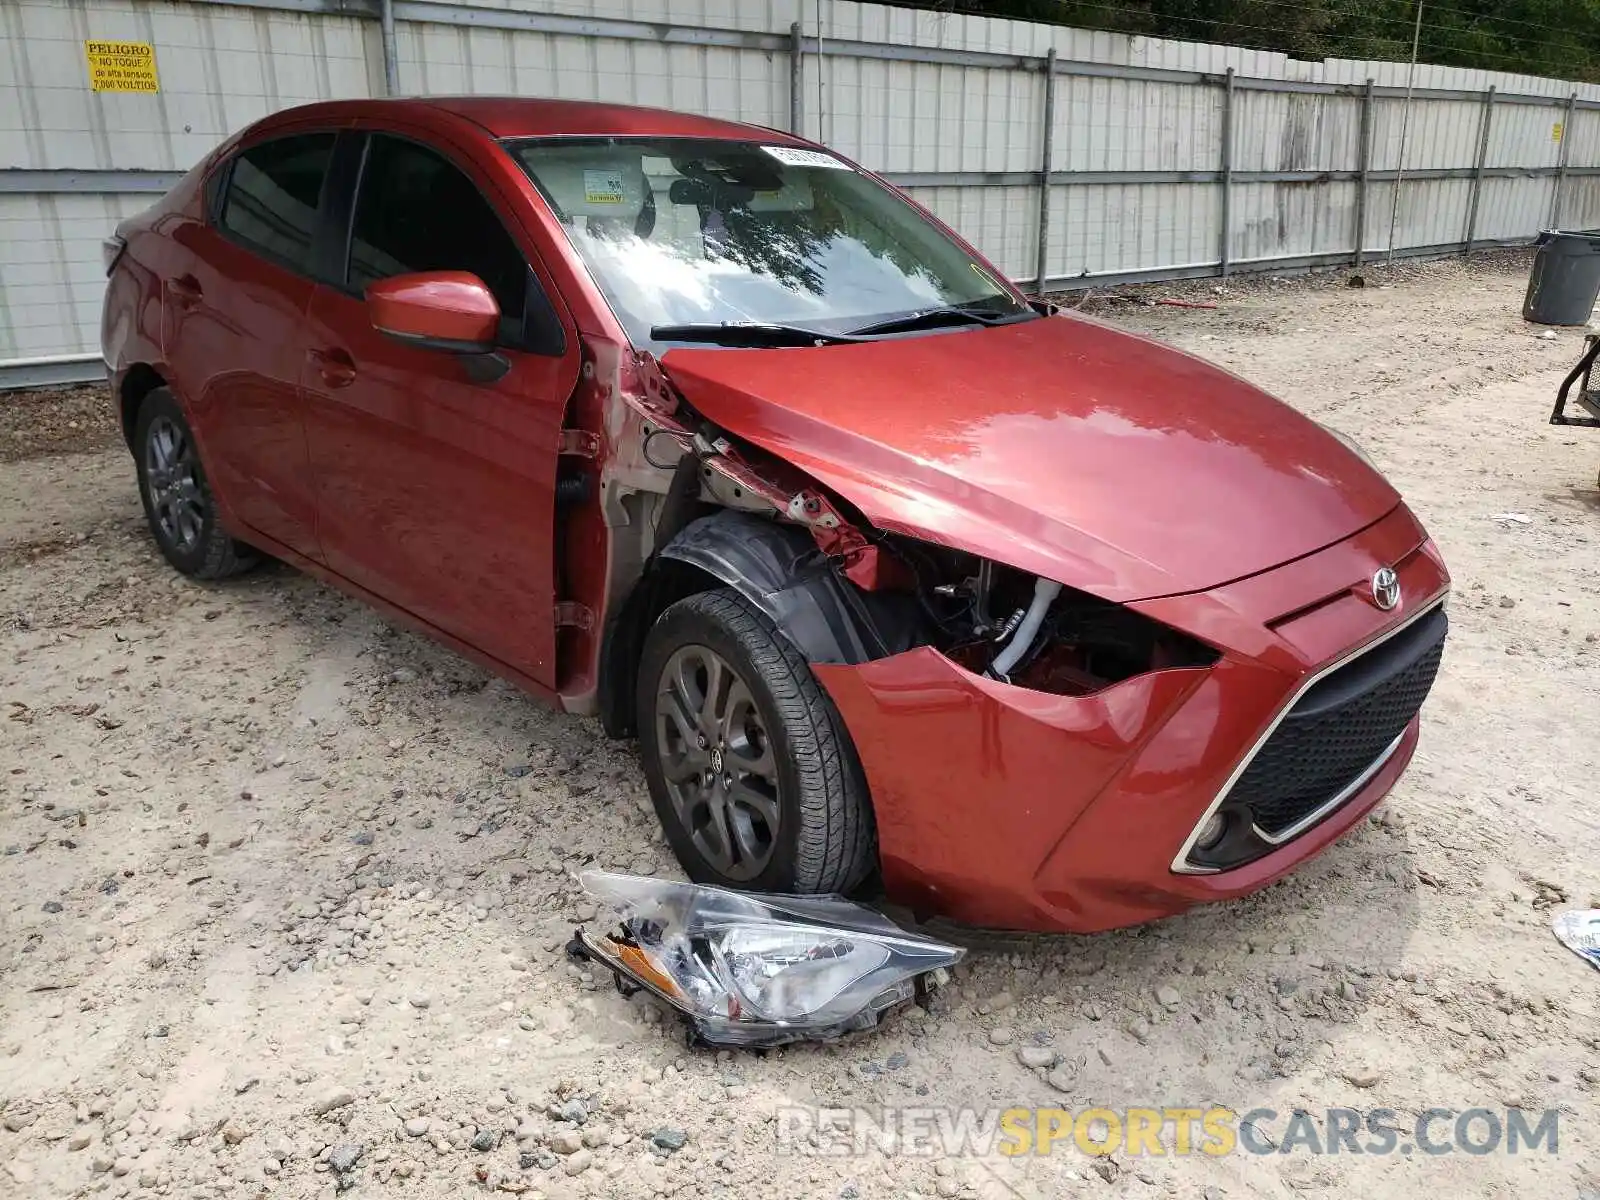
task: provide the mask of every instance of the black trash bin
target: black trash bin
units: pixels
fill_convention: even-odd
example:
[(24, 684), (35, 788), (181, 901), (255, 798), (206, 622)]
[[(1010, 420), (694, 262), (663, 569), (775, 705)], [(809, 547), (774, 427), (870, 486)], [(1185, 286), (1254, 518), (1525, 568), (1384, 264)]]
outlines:
[(1600, 234), (1557, 231), (1541, 232), (1522, 314), (1527, 321), (1549, 325), (1577, 326), (1588, 323), (1600, 290)]

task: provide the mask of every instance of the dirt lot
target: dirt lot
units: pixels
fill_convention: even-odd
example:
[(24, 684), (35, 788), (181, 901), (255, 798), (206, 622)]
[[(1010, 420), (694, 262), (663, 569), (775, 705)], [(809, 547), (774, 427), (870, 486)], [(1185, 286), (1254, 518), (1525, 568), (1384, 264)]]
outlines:
[[(89, 389), (0, 403), (0, 1195), (326, 1196), (338, 1187), (446, 1198), (495, 1189), (551, 1197), (1282, 1197), (1291, 1195), (1575, 1197), (1600, 1190), (1600, 1147), (1592, 1117), (1600, 1083), (1600, 979), (1547, 932), (1551, 907), (1600, 904), (1595, 781), (1600, 769), (1600, 435), (1545, 425), (1553, 390), (1580, 348), (1575, 331), (1546, 340), (1517, 317), (1525, 262), (1501, 259), (1373, 272), (1359, 291), (1331, 279), (1144, 290), (1218, 302), (1216, 312), (1149, 307), (1099, 297), (1092, 309), (1222, 363), (1362, 441), (1436, 535), (1456, 576), (1452, 638), (1413, 769), (1368, 826), (1265, 895), (1138, 930), (977, 950), (938, 1002), (861, 1041), (754, 1057), (691, 1052), (652, 1009), (571, 968), (559, 951), (574, 921), (592, 917), (574, 877), (586, 865), (671, 872), (630, 747), (608, 743), (594, 722), (553, 715), (448, 653), (283, 567), (217, 587), (176, 579), (145, 536), (129, 463)], [(875, 1149), (845, 1157), (778, 1154), (780, 1105), (973, 1107), (1097, 1104), (1276, 1109), (1281, 1139), (1290, 1109), (1391, 1109), (1403, 1133), (1425, 1108), (1559, 1109), (1559, 1154), (1115, 1156), (909, 1158)]]

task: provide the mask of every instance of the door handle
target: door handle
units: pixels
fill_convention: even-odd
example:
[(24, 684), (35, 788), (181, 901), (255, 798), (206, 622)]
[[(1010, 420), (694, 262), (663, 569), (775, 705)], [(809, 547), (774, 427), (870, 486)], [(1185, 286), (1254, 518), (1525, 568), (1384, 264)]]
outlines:
[(331, 388), (341, 388), (352, 384), (358, 375), (354, 362), (346, 352), (341, 349), (310, 349), (307, 357), (315, 364), (324, 383)]
[(187, 309), (197, 306), (203, 300), (203, 291), (197, 279), (192, 275), (187, 274), (167, 281), (169, 293), (177, 306)]

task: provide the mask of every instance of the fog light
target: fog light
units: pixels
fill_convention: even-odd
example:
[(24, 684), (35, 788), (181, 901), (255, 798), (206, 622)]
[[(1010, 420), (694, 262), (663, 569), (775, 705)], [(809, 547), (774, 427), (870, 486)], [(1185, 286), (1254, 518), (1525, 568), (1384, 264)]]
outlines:
[(1220, 811), (1209, 816), (1199, 830), (1194, 844), (1196, 849), (1207, 850), (1215, 848), (1222, 840), (1228, 829), (1228, 817)]

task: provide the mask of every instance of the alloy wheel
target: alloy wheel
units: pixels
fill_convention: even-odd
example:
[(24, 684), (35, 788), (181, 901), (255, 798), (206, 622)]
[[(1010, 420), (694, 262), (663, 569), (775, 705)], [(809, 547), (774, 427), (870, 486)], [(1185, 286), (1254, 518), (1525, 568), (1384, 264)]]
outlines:
[(781, 825), (777, 773), (770, 736), (747, 683), (725, 659), (707, 646), (690, 644), (677, 649), (666, 662), (658, 683), (655, 710), (658, 754), (672, 804), (682, 824), (707, 864), (730, 881), (747, 881), (758, 877), (772, 859)]
[(181, 552), (191, 551), (199, 542), (205, 517), (205, 504), (197, 478), (197, 461), (191, 435), (182, 426), (168, 416), (159, 416), (149, 424), (145, 445), (145, 464), (146, 487), (153, 513), (162, 534), (173, 548)]

